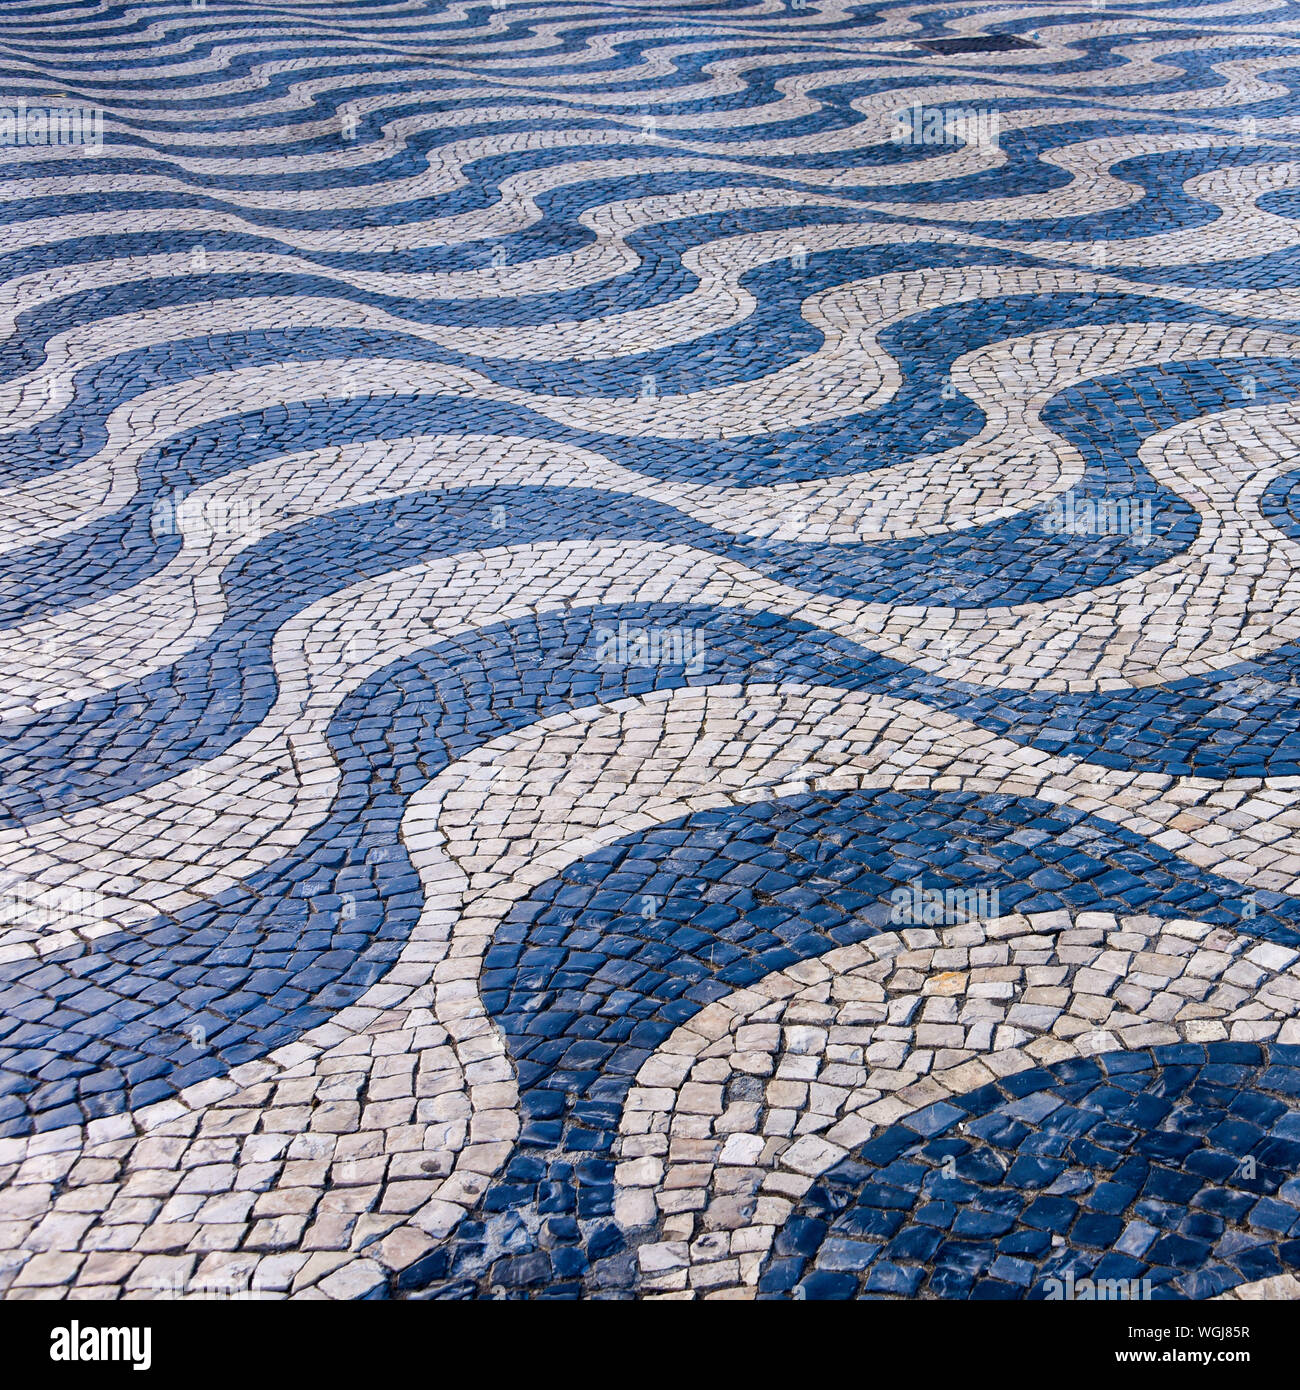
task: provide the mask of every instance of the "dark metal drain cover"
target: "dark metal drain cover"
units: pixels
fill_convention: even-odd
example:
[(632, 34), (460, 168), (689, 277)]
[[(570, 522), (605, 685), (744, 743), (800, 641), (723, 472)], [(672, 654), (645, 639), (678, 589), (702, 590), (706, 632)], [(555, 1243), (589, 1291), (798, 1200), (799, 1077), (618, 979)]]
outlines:
[(948, 39), (916, 40), (916, 45), (935, 53), (948, 54), (999, 52), (1040, 47), (1035, 43), (1016, 35), (1007, 34), (987, 35), (976, 35)]

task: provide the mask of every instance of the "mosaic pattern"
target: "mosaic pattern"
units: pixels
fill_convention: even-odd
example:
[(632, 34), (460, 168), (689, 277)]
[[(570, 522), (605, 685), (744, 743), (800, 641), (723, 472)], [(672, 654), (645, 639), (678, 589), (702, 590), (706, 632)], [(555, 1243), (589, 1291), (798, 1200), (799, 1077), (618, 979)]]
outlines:
[(266, 6), (223, 0), (14, 0), (0, 15), (0, 1016), (0, 1290), (8, 1299), (201, 1297), (478, 1299), (1227, 1298), (1300, 1296), (1300, 115), (1300, 7), (1287, 0), (914, 4), (351, 0)]
[(1063, 1297), (1071, 1282), (1115, 1280), (1138, 1287), (1133, 1297), (1207, 1296), (1243, 1279), (1276, 1276), (1300, 1265), (1300, 1183), (1293, 1177), (1300, 1154), (1300, 1116), (1293, 1107), (1300, 1084), (1300, 1049), (1280, 1048), (1268, 1059), (1256, 1045), (1223, 1043), (1119, 1053), (1014, 1074), (947, 1103), (929, 1106), (879, 1134), (821, 1177), (781, 1229), (774, 1258), (759, 1283), (765, 1294), (799, 1288), (809, 1298), (845, 1299), (865, 1294), (980, 1298)]

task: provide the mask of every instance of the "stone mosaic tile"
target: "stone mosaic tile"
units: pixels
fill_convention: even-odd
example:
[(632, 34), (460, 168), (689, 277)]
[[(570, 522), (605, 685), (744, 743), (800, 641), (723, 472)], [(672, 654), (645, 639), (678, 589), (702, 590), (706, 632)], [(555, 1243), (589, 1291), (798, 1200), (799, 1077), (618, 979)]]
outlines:
[(228, 8), (216, 0), (13, 0), (0, 21), (0, 1129), (0, 1294), (8, 1298), (812, 1299), (1293, 1298), (1300, 1290), (1300, 470), (1299, 9), (1287, 0), (1155, 0), (1138, 8), (776, 0), (634, 7), (390, 0)]

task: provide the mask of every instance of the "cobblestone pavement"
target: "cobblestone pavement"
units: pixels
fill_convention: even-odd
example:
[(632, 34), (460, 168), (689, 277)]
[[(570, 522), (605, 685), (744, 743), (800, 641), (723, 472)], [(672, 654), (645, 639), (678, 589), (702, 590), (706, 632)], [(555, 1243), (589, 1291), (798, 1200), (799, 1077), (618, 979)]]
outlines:
[(0, 434), (0, 1285), (8, 1298), (979, 1298), (1293, 1296), (1300, 1267), (1300, 234), (1300, 5), (1283, 0), (886, 4), (823, 0), (312, 0), (13, 0), (0, 13)]

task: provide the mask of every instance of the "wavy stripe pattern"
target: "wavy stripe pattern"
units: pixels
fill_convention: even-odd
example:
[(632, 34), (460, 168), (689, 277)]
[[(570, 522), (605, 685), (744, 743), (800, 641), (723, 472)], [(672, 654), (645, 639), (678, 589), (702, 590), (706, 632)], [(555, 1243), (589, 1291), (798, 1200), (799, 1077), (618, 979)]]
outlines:
[(1128, 1280), (1156, 1298), (1291, 1297), (1300, 1284), (1300, 526), (1300, 8), (1289, 0), (1155, 0), (1130, 6), (531, 0), (342, 0), (306, 5), (14, 0), (0, 18), (0, 1291), (8, 1298), (198, 1297), (215, 1288), (270, 1298), (1047, 1298), (1062, 1281)]

